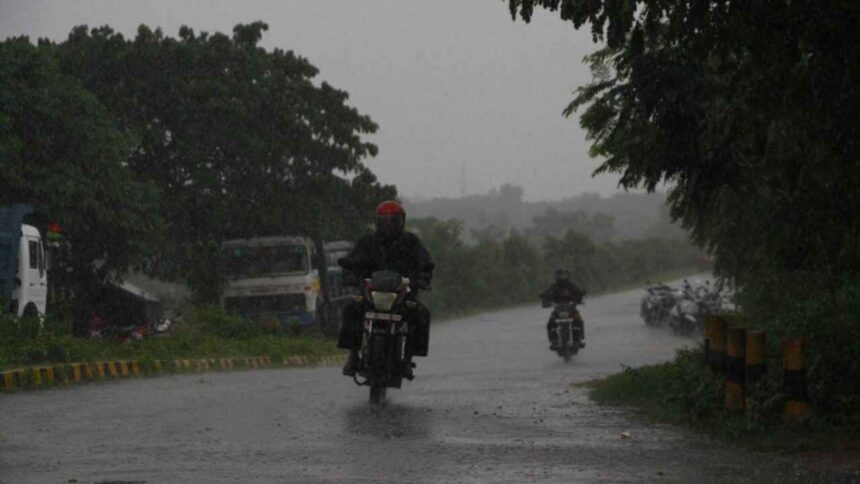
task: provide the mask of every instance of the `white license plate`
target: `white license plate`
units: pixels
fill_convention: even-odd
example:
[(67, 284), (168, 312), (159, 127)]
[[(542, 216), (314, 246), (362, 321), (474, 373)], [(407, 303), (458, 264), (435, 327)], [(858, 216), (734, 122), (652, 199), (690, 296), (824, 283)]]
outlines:
[(366, 312), (365, 317), (367, 319), (379, 320), (388, 321), (402, 321), (402, 316), (398, 314), (369, 312)]
[(563, 318), (567, 318), (571, 315), (567, 312), (559, 312), (558, 315), (558, 317)]
[(573, 320), (568, 318), (564, 318), (562, 319), (556, 319), (556, 323), (569, 323), (573, 322)]

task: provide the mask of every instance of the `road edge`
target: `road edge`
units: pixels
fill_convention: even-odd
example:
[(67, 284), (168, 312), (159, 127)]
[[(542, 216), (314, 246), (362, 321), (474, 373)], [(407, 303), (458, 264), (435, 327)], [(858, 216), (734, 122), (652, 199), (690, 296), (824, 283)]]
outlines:
[(91, 362), (87, 363), (83, 362), (21, 367), (0, 372), (0, 392), (10, 392), (24, 390), (32, 390), (145, 377), (154, 377), (171, 374), (198, 373), (317, 366), (339, 366), (345, 363), (347, 356), (341, 354), (317, 357), (299, 356), (290, 356), (275, 360), (268, 356), (161, 360), (114, 360)]

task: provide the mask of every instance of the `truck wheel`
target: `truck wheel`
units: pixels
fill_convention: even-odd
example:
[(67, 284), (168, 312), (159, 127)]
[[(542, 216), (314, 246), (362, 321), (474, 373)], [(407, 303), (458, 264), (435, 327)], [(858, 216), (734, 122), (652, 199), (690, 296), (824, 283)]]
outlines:
[(36, 336), (43, 328), (43, 319), (34, 303), (28, 303), (25, 307), (22, 313), (21, 318), (24, 327), (27, 328), (26, 331), (30, 336)]
[(26, 305), (22, 313), (22, 318), (39, 318), (40, 315), (36, 306), (31, 302)]

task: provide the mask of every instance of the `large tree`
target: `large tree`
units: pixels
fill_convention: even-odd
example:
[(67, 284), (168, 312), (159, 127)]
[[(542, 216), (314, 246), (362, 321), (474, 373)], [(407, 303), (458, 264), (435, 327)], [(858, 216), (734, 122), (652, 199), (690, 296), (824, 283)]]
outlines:
[(127, 163), (130, 145), (126, 136), (115, 127), (108, 112), (95, 96), (85, 90), (79, 81), (61, 72), (55, 51), (49, 46), (36, 47), (25, 36), (0, 42), (0, 188), (0, 205), (20, 202), (33, 204), (37, 223), (44, 229), (45, 222), (58, 222), (63, 226), (65, 240), (73, 250), (63, 260), (63, 270), (50, 272), (52, 285), (76, 288), (78, 296), (88, 294), (87, 287), (138, 262), (158, 239), (161, 223), (157, 209), (158, 192), (152, 184), (134, 180)]
[(135, 142), (128, 162), (138, 178), (155, 184), (163, 191), (162, 210), (167, 221), (170, 244), (165, 245), (155, 268), (165, 275), (186, 276), (204, 299), (214, 299), (219, 289), (213, 270), (218, 242), (223, 239), (300, 232), (324, 239), (353, 235), (368, 219), (380, 198), (395, 196), (393, 187), (382, 186), (363, 164), (363, 158), (377, 154), (377, 147), (362, 138), (378, 129), (372, 120), (347, 104), (348, 94), (314, 78), (319, 71), (305, 59), (277, 48), (269, 52), (258, 45), (267, 24), (236, 25), (233, 35), (198, 33), (184, 26), (175, 39), (141, 25), (135, 38), (130, 40), (106, 27), (91, 30), (78, 26), (60, 46), (66, 71), (80, 78), (109, 107), (117, 122)]
[(606, 159), (598, 171), (619, 173), (621, 186), (654, 188), (660, 183), (669, 181), (672, 212), (698, 241), (716, 255), (717, 269), (750, 288), (783, 288), (769, 293), (803, 297), (827, 286), (834, 295), (840, 285), (857, 278), (860, 265), (860, 166), (860, 120), (855, 111), (860, 102), (860, 47), (855, 38), (860, 21), (860, 3), (840, 0), (758, 1), (696, 0), (677, 1), (635, 0), (626, 1), (508, 0), (511, 13), (528, 21), (536, 6), (556, 11), (576, 28), (589, 24), (593, 37), (604, 46), (590, 58), (594, 82), (580, 89), (565, 113), (584, 107), (581, 120), (592, 141), (592, 154)]

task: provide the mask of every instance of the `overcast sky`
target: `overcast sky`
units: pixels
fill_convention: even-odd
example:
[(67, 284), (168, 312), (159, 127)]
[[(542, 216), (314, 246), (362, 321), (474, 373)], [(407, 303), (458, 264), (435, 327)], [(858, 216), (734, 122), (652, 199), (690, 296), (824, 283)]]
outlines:
[(263, 20), (270, 26), (262, 45), (292, 50), (321, 69), (318, 78), (350, 93), (350, 103), (379, 123), (380, 131), (370, 139), (380, 147), (380, 154), (366, 163), (384, 182), (396, 184), (402, 196), (413, 198), (460, 195), (465, 171), (465, 193), (483, 193), (506, 182), (524, 186), (527, 200), (558, 199), (588, 191), (609, 194), (617, 191), (616, 175), (589, 176), (599, 162), (588, 157), (585, 137), (576, 118), (564, 118), (560, 113), (572, 97), (572, 92), (591, 78), (582, 58), (595, 49), (588, 31), (577, 31), (550, 12), (538, 12), (530, 25), (512, 21), (504, 0), (262, 0), (258, 1), (198, 0), (0, 0), (0, 39), (19, 35), (63, 41), (75, 25), (100, 26), (106, 24), (132, 37), (141, 22), (175, 37), (181, 24), (199, 31), (231, 33), (235, 23)]

